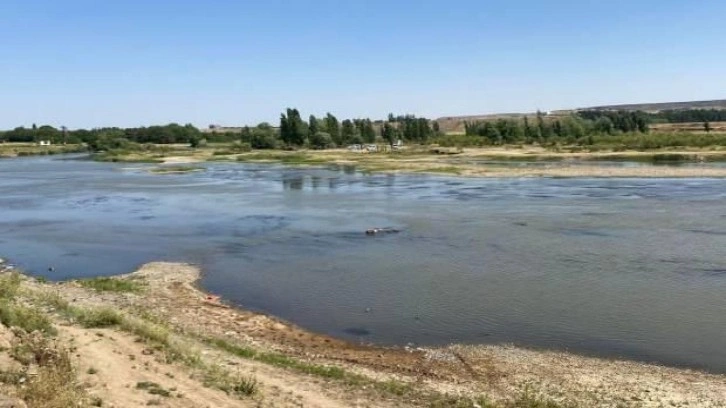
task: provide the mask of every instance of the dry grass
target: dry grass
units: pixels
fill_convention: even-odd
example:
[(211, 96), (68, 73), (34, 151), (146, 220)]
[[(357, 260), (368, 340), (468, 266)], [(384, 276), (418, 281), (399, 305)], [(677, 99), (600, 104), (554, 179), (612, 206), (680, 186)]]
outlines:
[[(26, 402), (29, 408), (60, 408), (89, 406), (91, 401), (78, 381), (75, 368), (72, 363), (70, 351), (66, 348), (47, 338), (36, 333), (26, 334), (20, 333), (17, 338), (13, 348), (13, 357), (23, 364), (23, 369), (17, 378), (18, 396)], [(27, 374), (32, 367), (36, 368), (34, 376)]]
[(126, 280), (107, 277), (96, 277), (98, 278), (84, 279), (76, 281), (83, 287), (93, 289), (99, 292), (135, 293), (141, 292), (145, 287), (141, 282), (130, 280)]
[(22, 281), (21, 275), (16, 272), (9, 272), (11, 273), (6, 273), (0, 276), (0, 299), (13, 299), (17, 295), (20, 285)]
[(55, 335), (56, 331), (47, 315), (37, 308), (23, 305), (16, 302), (5, 300), (0, 300), (0, 322), (7, 327), (15, 327), (20, 328), (27, 332), (39, 331), (47, 335)]

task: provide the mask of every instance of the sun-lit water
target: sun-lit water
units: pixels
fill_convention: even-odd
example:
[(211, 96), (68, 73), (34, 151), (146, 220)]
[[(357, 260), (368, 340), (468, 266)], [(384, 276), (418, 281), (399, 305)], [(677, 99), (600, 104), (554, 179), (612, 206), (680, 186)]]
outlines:
[[(57, 279), (123, 273), (153, 259), (201, 263), (205, 272), (202, 286), (244, 307), (274, 314), (310, 329), (357, 341), (393, 344), (499, 343), (504, 342), (692, 366), (726, 372), (726, 199), (726, 179), (471, 179), (416, 175), (363, 175), (350, 168), (291, 168), (269, 165), (210, 163), (206, 172), (169, 175), (148, 174), (144, 165), (112, 164), (40, 158), (0, 160), (0, 254), (35, 274)], [(401, 228), (402, 233), (371, 237), (363, 233), (369, 227)]]

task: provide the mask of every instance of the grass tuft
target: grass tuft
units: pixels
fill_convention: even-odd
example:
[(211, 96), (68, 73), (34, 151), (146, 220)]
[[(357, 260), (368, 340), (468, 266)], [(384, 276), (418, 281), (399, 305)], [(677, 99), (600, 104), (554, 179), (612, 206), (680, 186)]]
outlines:
[(8, 300), (0, 300), (0, 322), (7, 327), (18, 327), (29, 333), (34, 331), (38, 331), (48, 335), (55, 335), (57, 332), (50, 320), (42, 311), (36, 308), (20, 305)]
[(83, 389), (78, 383), (75, 369), (72, 364), (69, 350), (60, 346), (44, 337), (35, 333), (19, 337), (19, 344), (15, 346), (17, 350), (13, 355), (23, 364), (27, 366), (31, 364), (37, 365), (37, 375), (28, 376), (23, 387), (19, 389), (20, 396), (27, 404), (29, 408), (65, 408), (73, 406), (84, 406), (87, 401), (87, 397)]
[(202, 382), (205, 387), (214, 388), (218, 389), (228, 394), (240, 397), (249, 397), (254, 395), (260, 390), (256, 378), (237, 375), (234, 375), (216, 366), (209, 366), (203, 373), (202, 378)]
[(133, 293), (140, 293), (145, 287), (145, 285), (139, 282), (131, 280), (118, 279), (107, 277), (97, 277), (97, 278), (78, 280), (78, 283), (83, 287), (93, 289), (99, 292)]
[(136, 389), (146, 390), (149, 394), (162, 396), (163, 397), (171, 397), (171, 392), (161, 387), (158, 383), (146, 381), (136, 383)]
[(102, 328), (114, 326), (121, 324), (123, 318), (116, 310), (109, 308), (83, 309), (74, 307), (68, 310), (73, 318), (85, 328)]
[(22, 279), (19, 273), (15, 272), (10, 272), (12, 273), (7, 273), (0, 277), (0, 299), (13, 299), (16, 295), (20, 286)]

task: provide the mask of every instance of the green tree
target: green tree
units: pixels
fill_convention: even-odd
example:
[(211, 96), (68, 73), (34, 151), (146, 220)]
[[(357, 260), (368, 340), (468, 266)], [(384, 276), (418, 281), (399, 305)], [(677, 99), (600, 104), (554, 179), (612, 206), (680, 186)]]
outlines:
[(295, 109), (288, 108), (286, 114), (284, 112), (281, 116), (280, 123), (280, 136), (283, 142), (289, 146), (303, 146), (306, 142), (309, 130), (307, 125), (301, 118), (299, 111)]
[[(342, 122), (341, 131), (341, 144), (352, 144), (350, 143), (358, 144), (362, 143), (356, 132), (356, 128), (352, 120), (347, 119)], [(354, 143), (355, 141), (359, 141), (359, 143)]]
[(309, 120), (309, 135), (314, 135), (320, 131), (318, 120), (314, 115), (310, 115)]
[(553, 133), (551, 125), (550, 125), (544, 121), (544, 114), (538, 110), (536, 115), (537, 119), (537, 127), (538, 135), (540, 139), (540, 143), (547, 143), (552, 136)]
[(705, 121), (703, 127), (705, 132), (710, 133), (712, 129), (710, 123), (711, 122)]
[(250, 131), (250, 140), (249, 142), (251, 147), (257, 149), (273, 149), (278, 147), (278, 138), (275, 129), (267, 122), (261, 123)]
[(393, 146), (397, 141), (400, 137), (398, 129), (389, 122), (387, 122), (383, 125), (382, 134), (383, 139), (390, 145)]
[(614, 125), (612, 120), (609, 117), (603, 116), (597, 119), (594, 124), (594, 130), (599, 133), (608, 134), (612, 134), (614, 130)]
[(375, 129), (371, 120), (369, 119), (356, 119), (352, 122), (354, 122), (356, 129), (357, 133), (360, 135), (363, 142), (371, 144), (375, 143), (376, 135)]
[(524, 115), (523, 123), (523, 127), (524, 127), (523, 131), (526, 144), (527, 143), (533, 143), (537, 136), (535, 130), (530, 126), (528, 117)]
[(323, 120), (324, 125), (324, 129), (331, 137), (333, 141), (336, 145), (342, 145), (343, 143), (341, 137), (340, 125), (338, 120), (335, 116), (328, 112)]
[(316, 132), (315, 134), (311, 134), (309, 138), (309, 143), (312, 148), (317, 149), (325, 149), (330, 147), (333, 145), (333, 141), (331, 135), (325, 132)]

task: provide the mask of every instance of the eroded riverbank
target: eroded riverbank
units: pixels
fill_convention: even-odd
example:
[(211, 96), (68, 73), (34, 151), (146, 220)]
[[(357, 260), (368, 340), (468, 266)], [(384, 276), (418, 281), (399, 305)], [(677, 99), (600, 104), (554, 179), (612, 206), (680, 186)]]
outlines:
[[(170, 263), (151, 263), (133, 273), (111, 279), (132, 283), (128, 285), (99, 285), (72, 281), (54, 284), (27, 279), (22, 282), (23, 303), (43, 305), (53, 320), (61, 318), (64, 308), (89, 309), (107, 308), (163, 329), (178, 342), (189, 342), (187, 349), (205, 357), (216, 356), (216, 364), (243, 377), (254, 376), (260, 388), (253, 403), (269, 406), (293, 406), (294, 401), (303, 402), (305, 406), (471, 406), (486, 399), (494, 406), (507, 406), (527, 396), (533, 407), (536, 400), (549, 401), (556, 406), (601, 407), (638, 407), (681, 406), (718, 407), (726, 405), (726, 376), (624, 361), (583, 357), (568, 353), (529, 350), (510, 346), (452, 346), (437, 348), (386, 348), (353, 344), (310, 332), (275, 318), (227, 306), (197, 288), (201, 270), (191, 265)], [(111, 360), (104, 368), (109, 378), (126, 378), (133, 383), (140, 372), (174, 389), (175, 380), (163, 377), (164, 368), (143, 371), (143, 362), (117, 365)], [(118, 383), (107, 389), (101, 383), (87, 391), (109, 402), (122, 397), (124, 384)], [(80, 328), (69, 330), (76, 338), (93, 340)], [(188, 401), (202, 398), (185, 385)], [(223, 393), (213, 395), (225, 407), (227, 396)], [(169, 406), (188, 406), (183, 404), (161, 399)], [(79, 361), (89, 361), (82, 346)], [(133, 286), (139, 290), (108, 290)], [(141, 345), (138, 357), (145, 359)], [(119, 333), (124, 332), (123, 323), (119, 323)], [(177, 367), (178, 374), (189, 368)], [(125, 354), (118, 359), (129, 360)]]

